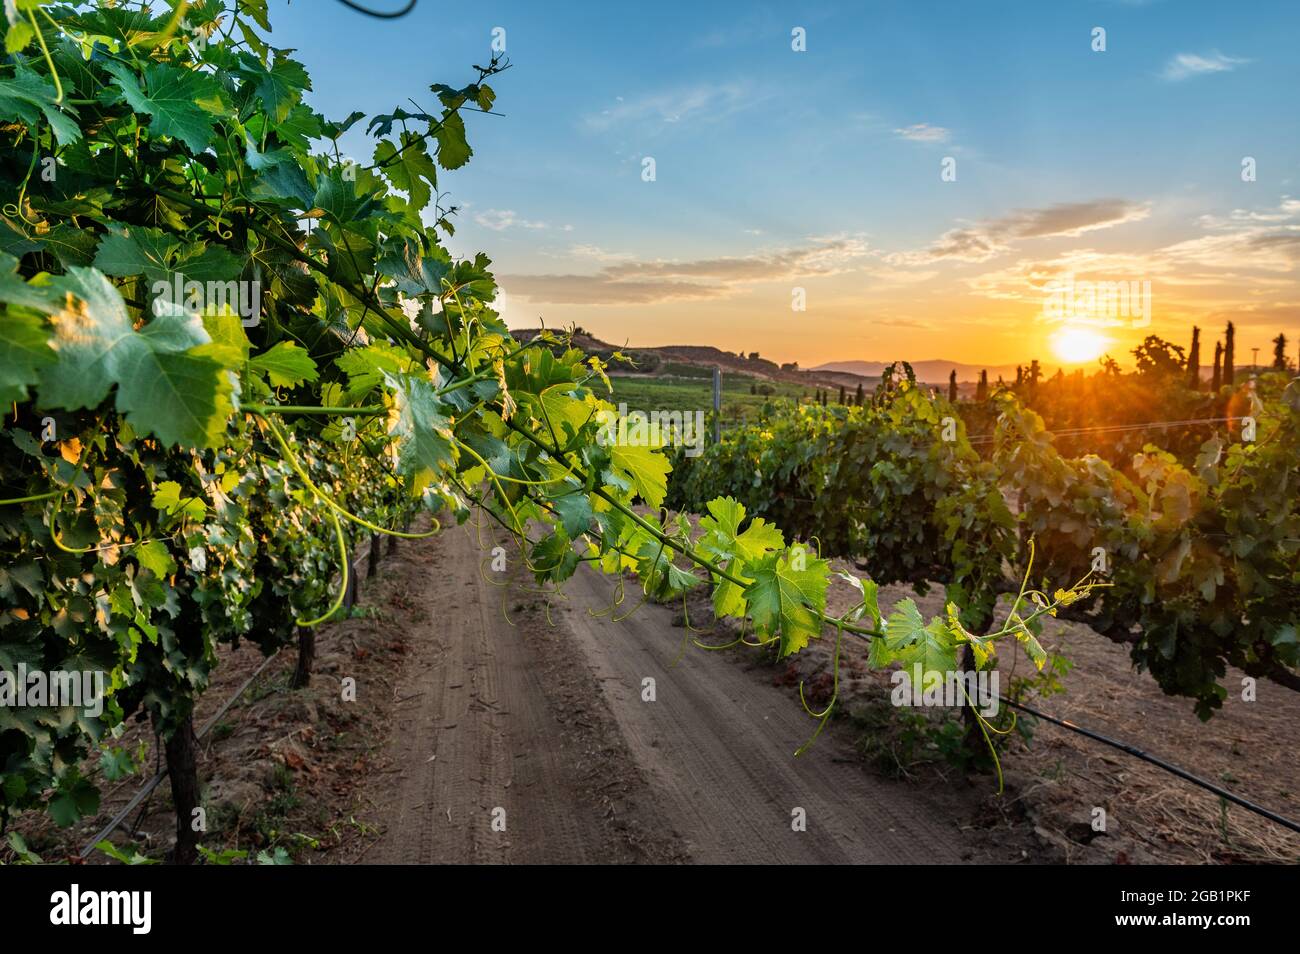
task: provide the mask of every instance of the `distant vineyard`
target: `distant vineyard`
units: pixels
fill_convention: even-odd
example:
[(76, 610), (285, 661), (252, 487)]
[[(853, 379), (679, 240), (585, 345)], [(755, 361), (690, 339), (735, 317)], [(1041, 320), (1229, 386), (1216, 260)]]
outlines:
[(690, 511), (717, 495), (726, 495), (833, 554), (857, 558), (876, 582), (944, 583), (975, 631), (988, 623), (998, 594), (1016, 591), (1019, 576), (1028, 570), (1031, 539), (1037, 554), (1032, 573), (1051, 579), (1075, 579), (1094, 569), (1107, 584), (1061, 614), (1084, 620), (1109, 638), (1130, 646), (1134, 664), (1149, 670), (1166, 692), (1192, 697), (1203, 719), (1220, 706), (1228, 691), (1220, 681), (1228, 664), (1299, 690), (1300, 639), (1300, 382), (1274, 372), (1259, 377), (1255, 393), (1243, 387), (1232, 400), (1253, 422), (1253, 435), (1239, 421), (1200, 433), (1194, 460), (1187, 466), (1154, 444), (1138, 450), (1121, 467), (1095, 456), (1063, 457), (1039, 416), (1006, 391), (995, 395), (972, 415), (988, 423), (989, 442), (973, 446), (961, 410), (906, 379), (887, 383), (862, 407), (785, 406), (758, 423), (730, 431), (699, 458), (677, 456), (668, 505)]

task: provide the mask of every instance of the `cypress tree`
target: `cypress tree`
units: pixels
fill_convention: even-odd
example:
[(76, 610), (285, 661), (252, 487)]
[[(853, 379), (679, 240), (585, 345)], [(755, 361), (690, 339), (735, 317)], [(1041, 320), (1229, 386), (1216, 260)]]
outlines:
[(861, 407), (863, 405), (864, 395), (864, 391), (862, 382), (859, 382), (857, 386), (854, 401), (855, 406)]
[(845, 388), (842, 384), (839, 389), (839, 393), (838, 402), (841, 406), (845, 404), (846, 400), (846, 393)]
[(1235, 331), (1233, 323), (1229, 321), (1226, 328), (1225, 335), (1222, 382), (1226, 385), (1231, 386), (1235, 383)]
[(977, 402), (982, 402), (988, 399), (988, 378), (987, 369), (981, 371), (977, 386), (975, 398)]
[(1198, 390), (1200, 386), (1199, 370), (1200, 362), (1200, 327), (1193, 326), (1192, 340), (1187, 359), (1187, 365), (1188, 387), (1194, 390)]
[(1274, 348), (1274, 354), (1273, 369), (1281, 371), (1287, 371), (1287, 359), (1286, 352), (1287, 340), (1285, 334), (1281, 333), (1273, 340)]
[(948, 394), (948, 399), (950, 403), (956, 403), (958, 395), (957, 374), (955, 368), (950, 371)]
[(1221, 342), (1216, 341), (1211, 386), (1212, 393), (1217, 393), (1222, 383), (1222, 369), (1223, 347)]

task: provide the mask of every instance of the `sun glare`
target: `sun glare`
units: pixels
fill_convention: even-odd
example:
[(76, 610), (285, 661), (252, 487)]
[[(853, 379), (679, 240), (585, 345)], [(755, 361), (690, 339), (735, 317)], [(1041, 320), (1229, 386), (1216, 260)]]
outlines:
[(1052, 338), (1051, 344), (1056, 355), (1063, 363), (1072, 364), (1088, 362), (1100, 358), (1112, 340), (1092, 328), (1074, 326), (1060, 329)]

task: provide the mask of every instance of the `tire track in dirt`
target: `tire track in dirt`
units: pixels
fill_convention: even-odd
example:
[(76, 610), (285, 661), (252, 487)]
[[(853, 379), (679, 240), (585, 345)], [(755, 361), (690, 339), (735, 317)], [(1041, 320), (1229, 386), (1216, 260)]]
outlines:
[[(409, 595), (430, 605), (429, 631), (407, 634), (413, 650), (393, 690), (398, 703), (387, 758), (394, 771), (372, 787), (372, 800), (381, 809), (381, 837), (364, 854), (366, 863), (692, 861), (707, 863), (809, 863), (958, 862), (965, 851), (961, 832), (940, 806), (914, 788), (865, 774), (849, 746), (828, 730), (802, 758), (792, 754), (816, 726), (786, 693), (760, 681), (724, 653), (689, 649), (677, 665), (684, 630), (673, 627), (673, 610), (648, 604), (618, 623), (592, 614), (608, 606), (614, 582), (583, 566), (565, 588), (566, 601), (551, 606), (552, 629), (538, 611), (502, 614), (503, 591), (479, 573), (494, 541), (477, 541), (469, 528), (452, 528), (433, 540), (409, 545), (408, 558), (425, 561), (426, 590)], [(516, 567), (505, 600), (515, 602), (529, 579)], [(492, 809), (506, 811), (507, 831), (492, 831)], [(655, 679), (656, 701), (642, 701), (642, 679)], [(792, 809), (806, 811), (806, 831), (792, 830)]]
[[(592, 616), (586, 609), (609, 604), (610, 582), (584, 566), (566, 590), (573, 602), (564, 615), (604, 688), (611, 710), (666, 815), (685, 839), (693, 861), (708, 863), (938, 863), (959, 861), (964, 849), (956, 823), (946, 820), (941, 809), (905, 785), (878, 779), (864, 772), (849, 748), (827, 731), (803, 757), (793, 755), (816, 725), (786, 693), (757, 680), (723, 653), (682, 647), (683, 629), (673, 627), (674, 610), (647, 604), (619, 623)], [(655, 679), (656, 702), (642, 702), (642, 679)], [(806, 811), (806, 832), (792, 830), (792, 810)]]
[[(626, 751), (615, 751), (585, 719), (574, 724), (573, 710), (599, 690), (580, 660), (569, 658), (568, 665), (557, 665), (556, 657), (566, 653), (538, 610), (515, 611), (507, 622), (502, 599), (516, 600), (527, 578), (516, 570), (509, 589), (486, 582), (479, 568), (491, 553), (480, 548), (471, 527), (451, 527), (432, 540), (405, 545), (407, 559), (422, 561), (423, 591), (409, 594), (409, 599), (425, 601), (432, 611), (427, 625), (407, 636), (413, 650), (393, 689), (397, 703), (393, 732), (384, 757), (395, 777), (371, 787), (371, 801), (381, 809), (380, 838), (364, 854), (365, 863), (570, 863), (674, 859), (674, 850), (666, 838), (654, 836), (665, 827), (610, 787), (611, 778), (629, 792), (638, 789)], [(504, 809), (505, 831), (493, 829), (494, 811)]]

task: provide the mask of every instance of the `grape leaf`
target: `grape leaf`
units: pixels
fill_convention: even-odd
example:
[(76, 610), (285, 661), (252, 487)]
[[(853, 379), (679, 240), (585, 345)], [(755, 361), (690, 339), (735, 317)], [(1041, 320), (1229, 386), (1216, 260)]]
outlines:
[(61, 144), (68, 144), (81, 140), (81, 131), (77, 123), (62, 111), (66, 107), (74, 116), (76, 111), (55, 102), (55, 90), (52, 84), (31, 70), (20, 66), (12, 78), (0, 80), (0, 119), (21, 121), (31, 127), (36, 127), (43, 115)]
[(789, 558), (779, 553), (773, 553), (747, 568), (754, 579), (744, 592), (756, 629), (761, 636), (779, 635), (781, 655), (797, 652), (806, 646), (810, 638), (820, 636), (828, 579), (829, 564), (823, 559), (805, 559), (806, 567), (802, 570), (794, 569)]
[(428, 204), (437, 181), (437, 168), (427, 151), (424, 140), (412, 133), (403, 133), (401, 149), (389, 140), (381, 140), (374, 153), (374, 161), (395, 188), (407, 193), (409, 202), (417, 209), (422, 209)]
[(150, 130), (153, 134), (180, 139), (195, 154), (201, 153), (210, 145), (213, 135), (214, 111), (220, 111), (223, 93), (219, 81), (206, 73), (162, 63), (152, 63), (145, 68), (143, 88), (140, 79), (129, 65), (115, 61), (107, 61), (104, 68), (116, 79), (120, 92), (116, 98), (125, 100), (135, 112), (151, 116)]
[(54, 362), (55, 356), (47, 342), (50, 333), (39, 316), (8, 313), (0, 323), (0, 405), (8, 405), (12, 402), (26, 400), (29, 386), (39, 382), (39, 369)]
[[(706, 532), (699, 542), (699, 547), (704, 554), (719, 562), (720, 566), (747, 585), (751, 581), (741, 573), (742, 565), (757, 560), (770, 551), (784, 547), (784, 539), (779, 529), (760, 518), (755, 518), (743, 533), (738, 530), (746, 515), (745, 506), (731, 497), (714, 499), (706, 506), (710, 514), (700, 519), (700, 528)], [(743, 586), (725, 578), (718, 578), (713, 594), (714, 611), (718, 616), (743, 616), (745, 609)]]
[[(871, 579), (863, 580), (847, 573), (841, 572), (837, 575), (856, 589), (859, 594), (859, 601), (852, 614), (852, 621), (858, 621), (865, 612), (870, 614), (870, 627), (878, 630), (882, 621), (882, 617), (878, 603), (878, 584)], [(883, 643), (883, 639), (877, 638), (872, 643)]]
[(417, 489), (426, 486), (443, 466), (453, 463), (456, 457), (448, 418), (443, 413), (430, 381), (415, 374), (395, 374), (385, 373), (385, 382), (392, 389), (395, 405), (389, 420), (389, 433), (397, 438), (398, 456), (397, 471), (413, 479)]
[(256, 369), (267, 373), (273, 387), (293, 387), (305, 381), (312, 382), (318, 380), (318, 373), (314, 362), (308, 353), (292, 341), (281, 341), (268, 350), (252, 358), (249, 363)]
[(657, 508), (661, 505), (667, 492), (667, 475), (672, 467), (667, 458), (655, 448), (640, 446), (628, 446), (617, 444), (610, 448), (611, 467), (617, 476), (629, 482), (635, 491), (651, 506)]
[(435, 135), (439, 145), (437, 156), (439, 166), (447, 170), (454, 170), (465, 164), (473, 154), (467, 141), (464, 121), (458, 112), (449, 112), (444, 118)]
[(550, 498), (551, 505), (558, 511), (563, 526), (570, 539), (576, 540), (581, 534), (589, 530), (593, 519), (593, 513), (590, 500), (585, 492), (579, 491)]
[(140, 433), (153, 433), (166, 444), (208, 447), (217, 445), (224, 433), (226, 420), (233, 410), (230, 397), (233, 387), (220, 356), (228, 353), (213, 346), (199, 318), (180, 314), (161, 314), (136, 331), (118, 291), (97, 269), (73, 267), (50, 283), (51, 291), (64, 293), (63, 305), (51, 305), (56, 361), (42, 372), (38, 399), (42, 407), (74, 409), (97, 406), (116, 384), (116, 406)]

